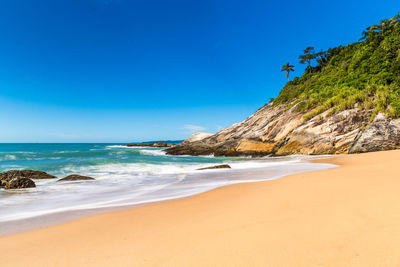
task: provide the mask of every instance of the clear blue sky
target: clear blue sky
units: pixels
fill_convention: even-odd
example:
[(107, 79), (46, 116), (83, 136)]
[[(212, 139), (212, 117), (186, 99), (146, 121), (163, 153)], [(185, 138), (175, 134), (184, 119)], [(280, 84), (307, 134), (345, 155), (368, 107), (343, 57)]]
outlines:
[(295, 65), (295, 75), (301, 75), (304, 68), (298, 64), (297, 57), (307, 45), (322, 49), (357, 41), (365, 27), (396, 14), (400, 9), (400, 1), (300, 1), (204, 0), (200, 1), (180, 0), (36, 0), (1, 0), (0, 8), (0, 142), (123, 142), (162, 139), (182, 139), (199, 130), (213, 132), (245, 118), (278, 94), (286, 80), (279, 68), (288, 61)]

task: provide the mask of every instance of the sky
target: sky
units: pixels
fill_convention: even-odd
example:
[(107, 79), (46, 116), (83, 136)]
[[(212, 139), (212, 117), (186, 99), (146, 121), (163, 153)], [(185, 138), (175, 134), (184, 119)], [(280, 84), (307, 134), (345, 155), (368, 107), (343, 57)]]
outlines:
[(286, 76), (279, 68), (288, 61), (296, 66), (292, 77), (301, 76), (305, 66), (298, 64), (298, 57), (306, 46), (312, 46), (319, 50), (355, 42), (366, 27), (397, 14), (400, 10), (399, 0), (389, 1), (331, 1), (205, 0), (199, 1), (175, 0), (0, 0), (0, 142), (131, 142), (151, 140), (180, 140), (200, 131), (212, 133), (244, 119), (277, 95), (286, 82)]

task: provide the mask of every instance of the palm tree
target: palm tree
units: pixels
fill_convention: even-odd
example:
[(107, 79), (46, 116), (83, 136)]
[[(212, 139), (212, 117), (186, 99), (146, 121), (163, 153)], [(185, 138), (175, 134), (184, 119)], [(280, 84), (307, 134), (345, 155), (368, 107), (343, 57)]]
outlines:
[(289, 77), (290, 71), (294, 71), (294, 67), (292, 64), (291, 66), (289, 62), (286, 63), (286, 64), (281, 67), (281, 71), (286, 71), (286, 76), (288, 80), (289, 81), (290, 81)]

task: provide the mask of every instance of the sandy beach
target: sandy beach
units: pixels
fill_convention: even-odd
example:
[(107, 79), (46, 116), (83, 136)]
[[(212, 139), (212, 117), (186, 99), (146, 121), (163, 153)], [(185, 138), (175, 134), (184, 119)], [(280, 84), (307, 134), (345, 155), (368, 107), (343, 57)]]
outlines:
[(294, 175), (271, 181), (231, 185), (188, 198), (153, 204), (128, 210), (113, 212), (80, 219), (72, 222), (0, 238), (1, 266), (286, 266), (400, 266), (400, 226), (400, 150), (364, 154), (339, 156), (323, 161), (339, 165), (339, 168)]

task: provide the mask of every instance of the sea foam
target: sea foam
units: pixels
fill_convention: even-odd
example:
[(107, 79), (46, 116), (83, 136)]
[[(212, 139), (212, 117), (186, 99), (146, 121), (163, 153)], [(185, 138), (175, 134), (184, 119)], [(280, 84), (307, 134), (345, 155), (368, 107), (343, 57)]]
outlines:
[[(37, 149), (28, 154), (22, 154), (13, 161), (13, 166), (0, 158), (0, 168), (4, 171), (12, 166), (16, 169), (36, 169), (46, 171), (58, 177), (63, 177), (74, 173), (94, 177), (96, 181), (75, 181), (59, 183), (56, 179), (36, 180), (36, 188), (17, 191), (0, 190), (0, 234), (6, 234), (13, 226), (18, 227), (17, 221), (24, 221), (26, 225), (33, 225), (32, 221), (44, 221), (33, 219), (54, 214), (61, 215), (86, 210), (98, 210), (143, 204), (158, 201), (189, 196), (226, 185), (245, 182), (252, 182), (279, 178), (294, 173), (324, 169), (333, 167), (333, 165), (311, 163), (306, 160), (314, 157), (292, 157), (255, 159), (235, 158), (168, 156), (159, 148), (127, 148), (121, 145), (79, 144)], [(196, 169), (222, 164), (230, 164), (231, 169), (213, 169), (200, 171)], [(27, 160), (33, 156), (36, 160)]]

